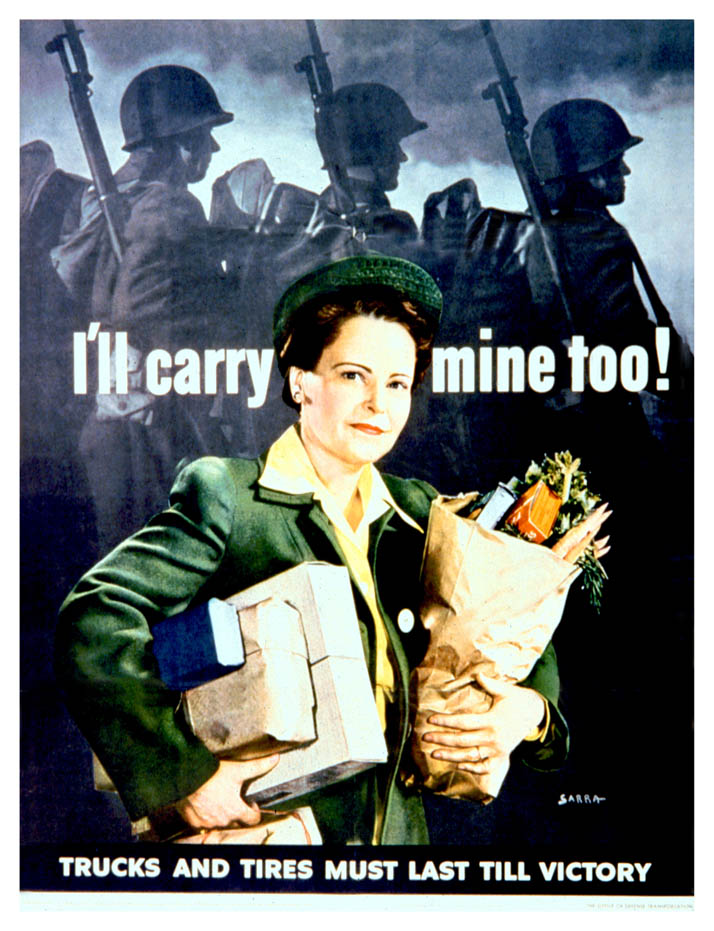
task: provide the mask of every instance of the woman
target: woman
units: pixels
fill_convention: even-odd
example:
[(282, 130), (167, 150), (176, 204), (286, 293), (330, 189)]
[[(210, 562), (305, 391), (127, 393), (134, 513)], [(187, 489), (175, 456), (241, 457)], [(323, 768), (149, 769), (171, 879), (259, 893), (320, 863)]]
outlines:
[[(258, 460), (201, 459), (183, 470), (171, 491), (170, 506), (106, 557), (81, 579), (62, 607), (58, 638), (58, 670), (73, 714), (116, 785), (132, 820), (174, 807), (193, 829), (259, 822), (260, 811), (243, 800), (244, 784), (276, 766), (278, 756), (245, 762), (218, 761), (191, 732), (176, 711), (178, 696), (159, 681), (151, 647), (151, 625), (210, 597), (226, 597), (306, 560), (323, 560), (349, 567), (366, 655), (389, 750), (388, 762), (300, 800), (311, 805), (326, 843), (427, 843), (428, 837), (419, 793), (407, 790), (399, 779), (400, 762), (408, 734), (408, 675), (424, 654), (426, 633), (418, 626), (419, 574), (429, 508), (437, 492), (424, 482), (381, 476), (372, 465), (390, 450), (408, 418), (412, 392), (428, 368), (441, 309), (441, 294), (425, 271), (403, 260), (371, 254), (344, 259), (306, 275), (287, 290), (275, 310), (274, 337), (287, 402), (299, 411), (299, 420)], [(557, 711), (558, 677), (550, 646), (525, 683), (513, 687), (487, 714), (432, 717), (434, 753), (472, 771), (483, 772), (493, 760), (520, 747), (540, 769), (560, 764), (567, 744), (566, 728)]]

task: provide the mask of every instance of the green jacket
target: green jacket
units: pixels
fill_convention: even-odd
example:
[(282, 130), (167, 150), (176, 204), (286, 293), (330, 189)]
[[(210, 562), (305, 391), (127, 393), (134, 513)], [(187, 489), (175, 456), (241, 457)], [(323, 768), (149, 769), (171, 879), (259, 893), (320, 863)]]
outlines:
[[(133, 821), (190, 795), (216, 771), (217, 760), (192, 733), (177, 709), (180, 695), (167, 689), (159, 678), (152, 650), (151, 628), (157, 621), (213, 597), (224, 598), (302, 562), (314, 560), (345, 564), (331, 525), (311, 494), (288, 495), (258, 485), (263, 460), (203, 458), (184, 469), (172, 489), (169, 507), (119, 546), (82, 577), (61, 607), (56, 646), (56, 669), (72, 714), (115, 784)], [(397, 699), (387, 728), (388, 762), (303, 799), (314, 811), (325, 842), (371, 841), (378, 796), (384, 805), (380, 843), (428, 843), (421, 799), (417, 791), (404, 788), (397, 775), (409, 728), (407, 700), (409, 671), (423, 657), (428, 635), (418, 624), (408, 633), (399, 632), (394, 621), (401, 609), (410, 608), (418, 617), (419, 575), (425, 537), (390, 510), (370, 526), (370, 561), (398, 675)], [(550, 701), (552, 724), (547, 741), (520, 745), (528, 763), (542, 770), (557, 769), (567, 753), (567, 728), (557, 710), (559, 683), (554, 653), (550, 645), (526, 681)], [(435, 491), (427, 483), (383, 476), (396, 503), (425, 529)], [(370, 612), (358, 587), (352, 584), (368, 667), (374, 675), (374, 628)]]

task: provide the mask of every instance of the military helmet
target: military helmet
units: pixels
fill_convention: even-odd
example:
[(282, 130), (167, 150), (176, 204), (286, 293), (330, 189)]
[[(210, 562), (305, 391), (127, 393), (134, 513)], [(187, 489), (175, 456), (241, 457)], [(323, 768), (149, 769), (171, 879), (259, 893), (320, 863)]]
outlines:
[[(415, 118), (401, 95), (388, 86), (378, 83), (356, 83), (339, 88), (334, 94), (328, 108), (330, 119), (344, 156), (344, 165), (349, 166), (379, 163), (381, 154), (392, 145), (412, 134), (427, 128), (428, 124)], [(330, 146), (331, 140), (324, 138), (325, 127), (318, 122), (317, 137), (321, 152), (334, 151)]]
[(120, 120), (125, 139), (124, 150), (131, 151), (141, 144), (185, 132), (201, 126), (213, 126), (225, 124), (233, 120), (233, 114), (223, 110), (211, 85), (201, 74), (189, 68), (175, 65), (159, 65), (143, 71), (132, 80), (125, 91), (120, 104)]
[(592, 171), (620, 156), (629, 148), (640, 143), (643, 138), (631, 135), (623, 120), (614, 108), (598, 100), (590, 99), (574, 99), (564, 101), (548, 109), (536, 120), (531, 137), (531, 154), (541, 182), (551, 182)]

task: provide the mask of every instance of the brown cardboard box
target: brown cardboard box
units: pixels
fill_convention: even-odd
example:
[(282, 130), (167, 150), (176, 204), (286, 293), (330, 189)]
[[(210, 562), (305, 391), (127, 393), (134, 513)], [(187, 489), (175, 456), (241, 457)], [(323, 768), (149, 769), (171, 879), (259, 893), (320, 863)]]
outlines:
[[(285, 601), (299, 612), (307, 648), (307, 656), (314, 695), (316, 740), (284, 751), (279, 763), (271, 772), (250, 784), (245, 797), (264, 805), (292, 798), (347, 777), (386, 760), (387, 751), (366, 666), (348, 571), (345, 567), (313, 562), (288, 570), (228, 599), (238, 609), (243, 625), (243, 613), (252, 606), (271, 598)], [(184, 704), (189, 722), (198, 736), (220, 729), (229, 719), (242, 728), (247, 722), (254, 729), (263, 727), (259, 720), (260, 700), (250, 677), (251, 657), (247, 656), (245, 667), (228, 675), (184, 694)], [(295, 704), (297, 695), (290, 682), (283, 680), (272, 689), (273, 705), (280, 707)], [(235, 749), (213, 751), (223, 758), (242, 758), (251, 754), (236, 746), (233, 738), (223, 737), (223, 747), (230, 745)], [(223, 692), (226, 702), (195, 703), (195, 695), (204, 692)], [(262, 752), (273, 752), (269, 743)], [(251, 755), (257, 755), (253, 742)]]
[(315, 701), (307, 656), (307, 646), (299, 611), (282, 600), (271, 597), (257, 604), (244, 607), (237, 613), (247, 661), (240, 669), (186, 691), (183, 695), (184, 710), (192, 730), (213, 753), (224, 757), (230, 754), (233, 759), (247, 759), (290, 748), (315, 739), (314, 705)]

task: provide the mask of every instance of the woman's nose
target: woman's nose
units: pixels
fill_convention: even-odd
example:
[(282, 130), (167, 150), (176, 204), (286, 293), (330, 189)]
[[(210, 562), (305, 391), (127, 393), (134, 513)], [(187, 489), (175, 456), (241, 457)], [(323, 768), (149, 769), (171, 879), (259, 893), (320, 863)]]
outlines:
[(377, 413), (382, 413), (385, 408), (385, 401), (383, 389), (375, 385), (369, 388), (367, 400), (367, 404), (371, 410)]

